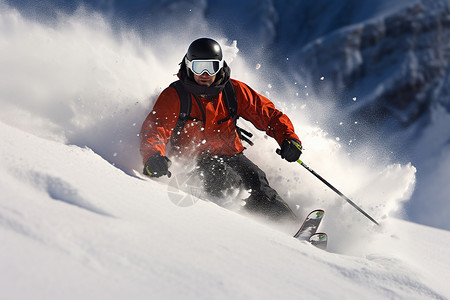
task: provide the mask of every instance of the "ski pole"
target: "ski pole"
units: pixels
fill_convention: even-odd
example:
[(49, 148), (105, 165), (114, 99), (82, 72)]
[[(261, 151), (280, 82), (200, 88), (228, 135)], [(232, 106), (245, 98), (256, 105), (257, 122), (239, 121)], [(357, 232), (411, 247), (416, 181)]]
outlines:
[[(296, 161), (316, 177), (341, 197), (345, 200), (356, 209), (370, 220), (377, 225), (379, 225), (379, 223), (357, 205), (332, 185), (316, 172), (305, 164), (304, 162), (299, 159)], [(277, 148), (276, 153), (280, 155), (282, 150), (278, 149)]]

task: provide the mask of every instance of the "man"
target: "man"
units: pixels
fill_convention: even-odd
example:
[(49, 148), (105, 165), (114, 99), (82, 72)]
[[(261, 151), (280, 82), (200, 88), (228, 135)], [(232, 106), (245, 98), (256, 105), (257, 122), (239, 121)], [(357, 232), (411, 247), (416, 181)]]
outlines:
[(225, 87), (231, 83), (234, 90), (237, 107), (235, 114), (249, 121), (257, 128), (264, 131), (281, 145), (281, 157), (291, 162), (298, 160), (301, 154), (301, 144), (288, 117), (278, 110), (271, 101), (256, 92), (244, 83), (230, 78), (230, 69), (223, 58), (221, 47), (214, 39), (200, 38), (191, 43), (181, 63), (178, 74), (182, 90), (189, 94), (186, 98), (191, 108), (185, 124), (180, 128), (179, 122), (182, 98), (176, 88), (171, 85), (161, 93), (152, 110), (143, 123), (141, 131), (141, 145), (140, 149), (144, 164), (144, 174), (153, 177), (170, 175), (169, 168), (172, 161), (166, 156), (177, 157), (195, 157), (198, 173), (202, 179), (205, 191), (213, 197), (225, 197), (229, 190), (241, 185), (251, 193), (247, 199), (244, 208), (251, 212), (265, 215), (274, 220), (288, 219), (295, 220), (296, 216), (289, 207), (269, 184), (264, 172), (243, 154), (244, 148), (236, 128), (235, 118), (230, 112), (228, 103), (232, 97), (225, 93)]

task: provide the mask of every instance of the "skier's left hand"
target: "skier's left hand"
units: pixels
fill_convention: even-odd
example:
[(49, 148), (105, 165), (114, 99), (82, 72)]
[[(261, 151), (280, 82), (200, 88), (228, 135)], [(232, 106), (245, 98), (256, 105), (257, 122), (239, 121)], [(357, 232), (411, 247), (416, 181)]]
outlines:
[(302, 149), (301, 142), (297, 140), (293, 139), (288, 139), (284, 140), (281, 146), (281, 150), (279, 154), (280, 154), (282, 158), (287, 160), (288, 162), (292, 162), (297, 161), (302, 153)]
[(168, 170), (171, 164), (171, 163), (170, 159), (165, 156), (161, 156), (159, 152), (154, 155), (150, 157), (147, 161), (144, 166), (143, 174), (146, 175), (153, 177), (160, 177), (164, 175), (171, 177), (171, 172)]

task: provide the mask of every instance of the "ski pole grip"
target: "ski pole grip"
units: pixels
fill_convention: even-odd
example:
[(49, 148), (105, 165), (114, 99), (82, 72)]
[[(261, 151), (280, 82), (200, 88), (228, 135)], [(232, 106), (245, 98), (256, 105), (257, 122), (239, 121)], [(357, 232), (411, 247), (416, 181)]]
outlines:
[(276, 153), (279, 155), (281, 155), (281, 149), (277, 148), (279, 149), (276, 149)]

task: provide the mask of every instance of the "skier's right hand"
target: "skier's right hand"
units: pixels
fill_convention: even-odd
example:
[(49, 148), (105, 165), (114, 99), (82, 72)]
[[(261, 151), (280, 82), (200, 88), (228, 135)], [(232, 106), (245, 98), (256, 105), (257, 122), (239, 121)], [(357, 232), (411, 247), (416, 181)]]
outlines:
[(171, 172), (168, 170), (171, 164), (171, 163), (170, 159), (165, 156), (161, 156), (159, 152), (149, 158), (145, 164), (144, 167), (143, 174), (152, 177), (160, 177), (164, 175), (171, 176)]
[(281, 150), (279, 152), (282, 158), (287, 160), (288, 162), (292, 162), (297, 161), (302, 153), (302, 149), (301, 142), (297, 140), (293, 139), (287, 139), (285, 140), (284, 140), (281, 146)]

